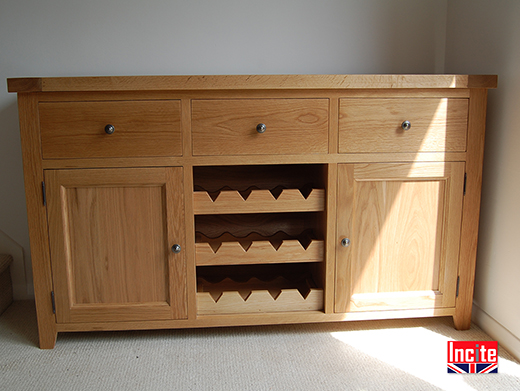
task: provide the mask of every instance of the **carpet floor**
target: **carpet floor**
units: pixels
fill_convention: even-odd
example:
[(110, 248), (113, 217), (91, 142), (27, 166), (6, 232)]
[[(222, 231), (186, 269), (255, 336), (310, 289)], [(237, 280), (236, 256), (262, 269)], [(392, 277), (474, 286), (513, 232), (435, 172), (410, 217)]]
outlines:
[(242, 327), (205, 329), (59, 334), (55, 350), (39, 350), (38, 343), (34, 302), (14, 302), (0, 318), (0, 390), (221, 390), (225, 391), (268, 390), (413, 390), (493, 390), (520, 390), (520, 364), (500, 347), (498, 374), (446, 374), (447, 340), (489, 340), (492, 339), (476, 326), (467, 331), (455, 331), (451, 318), (436, 318), (298, 325)]

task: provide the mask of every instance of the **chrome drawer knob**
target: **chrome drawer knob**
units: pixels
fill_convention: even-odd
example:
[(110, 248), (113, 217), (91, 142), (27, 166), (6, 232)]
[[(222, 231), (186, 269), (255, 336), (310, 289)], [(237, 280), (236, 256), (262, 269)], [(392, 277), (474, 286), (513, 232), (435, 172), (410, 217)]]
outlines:
[(403, 121), (401, 125), (401, 128), (406, 131), (407, 129), (408, 131), (411, 127), (411, 122), (406, 120), (407, 121)]
[(261, 123), (256, 126), (256, 129), (259, 134), (260, 133), (264, 133), (266, 130), (266, 125), (263, 123)]
[(172, 252), (176, 254), (177, 254), (181, 252), (181, 246), (178, 244), (174, 244), (172, 247)]
[(350, 243), (350, 239), (346, 238), (343, 238), (341, 241), (341, 245), (344, 247), (349, 247)]
[(107, 124), (104, 129), (107, 134), (113, 134), (115, 131), (115, 127), (113, 125), (109, 124)]

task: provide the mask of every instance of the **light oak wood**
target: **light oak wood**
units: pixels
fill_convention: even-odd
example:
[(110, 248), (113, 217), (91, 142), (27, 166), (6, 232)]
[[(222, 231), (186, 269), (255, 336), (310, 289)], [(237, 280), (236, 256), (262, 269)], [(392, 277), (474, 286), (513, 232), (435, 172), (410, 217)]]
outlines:
[(298, 189), (283, 189), (277, 197), (269, 190), (252, 189), (249, 194), (242, 196), (238, 190), (228, 190), (220, 191), (216, 198), (212, 199), (208, 193), (203, 191), (197, 191), (193, 193), (194, 203), (194, 214), (201, 214), (251, 213), (299, 212), (323, 211), (325, 208), (325, 191), (322, 189), (312, 189), (310, 193), (306, 196)]
[[(192, 124), (193, 152), (194, 156), (207, 155), (244, 155), (267, 154), (324, 153), (328, 152), (328, 100), (324, 99), (243, 99), (241, 100), (193, 100), (192, 105)], [(266, 124), (267, 129), (264, 134), (257, 132), (257, 124)]]
[[(381, 162), (403, 162), (426, 161), (430, 162), (457, 161), (466, 161), (466, 152), (421, 152), (415, 153), (369, 153), (314, 155), (256, 155), (234, 156), (217, 156), (170, 158), (126, 158), (82, 159), (64, 159), (44, 160), (41, 166), (45, 169), (86, 168), (123, 167), (145, 167), (189, 165), (194, 167), (211, 165), (224, 166), (243, 165), (246, 161), (248, 166), (254, 165), (258, 166), (289, 165), (314, 164), (360, 163)], [(308, 175), (312, 178), (313, 174)]]
[(390, 309), (396, 310), (403, 309), (432, 308), (438, 308), (443, 306), (444, 300), (444, 295), (437, 290), (423, 291), (418, 290), (411, 292), (399, 292), (368, 293), (352, 294), (349, 310), (352, 312), (359, 311), (378, 311)]
[(307, 297), (303, 297), (297, 289), (282, 289), (277, 297), (273, 297), (268, 290), (252, 290), (245, 300), (238, 292), (223, 292), (217, 301), (214, 301), (209, 292), (203, 292), (197, 293), (197, 299), (198, 313), (201, 315), (218, 314), (245, 314), (253, 312), (267, 313), (272, 312), (301, 311), (320, 310), (323, 306), (323, 290), (319, 289), (311, 289)]
[(303, 288), (285, 288), (294, 284), (283, 278), (277, 278), (270, 281), (261, 281), (257, 279), (252, 279), (244, 283), (238, 283), (229, 279), (213, 284), (200, 278), (197, 295), (198, 315), (231, 314), (243, 314), (259, 312), (263, 313), (276, 312), (321, 310), (323, 306), (323, 290), (312, 288), (305, 283)]
[(338, 213), (338, 243), (344, 238), (350, 238), (350, 247), (338, 246), (337, 259), (337, 297), (336, 311), (341, 312), (401, 308), (451, 307), (455, 305), (456, 279), (458, 262), (464, 171), (464, 163), (418, 163), (414, 164), (390, 164), (340, 165), (338, 202), (344, 204)]
[(231, 235), (237, 238), (245, 238), (251, 235), (260, 235), (261, 237), (270, 238), (281, 233), (290, 237), (283, 239), (296, 238), (300, 238), (302, 234), (313, 239), (321, 239), (321, 229), (319, 215), (307, 212), (299, 213), (294, 212), (292, 213), (276, 213), (209, 215), (199, 215), (195, 216), (196, 237), (198, 241), (207, 241), (206, 237), (218, 240), (224, 235)]
[(191, 261), (195, 259), (195, 224), (194, 217), (189, 211), (193, 211), (193, 200), (191, 196), (194, 192), (193, 185), (193, 167), (186, 163), (183, 168), (184, 180), (184, 203), (185, 211), (184, 215), (185, 237), (184, 236), (185, 244), (184, 252), (186, 261), (186, 302), (188, 317), (191, 320), (196, 319), (196, 303), (197, 275), (195, 262)]
[(173, 254), (170, 247), (177, 243), (184, 247), (184, 230), (179, 221), (173, 218), (183, 214), (182, 195), (182, 168), (155, 169), (84, 170), (79, 177), (74, 170), (50, 170), (45, 173), (49, 211), (49, 229), (56, 301), (57, 319), (58, 323), (77, 322), (96, 319), (100, 321), (150, 319), (170, 319), (186, 317), (185, 290), (185, 262), (183, 254)]
[(291, 240), (286, 239), (276, 244), (268, 240), (235, 241), (209, 242), (195, 243), (196, 259), (196, 265), (214, 265), (268, 263), (305, 262), (322, 262), (324, 258), (324, 244), (322, 240), (311, 240), (306, 246), (296, 239)]
[[(41, 348), (53, 348), (57, 332), (300, 323), (453, 315), (456, 328), (469, 328), (476, 254), (487, 88), (496, 88), (497, 78), (491, 75), (245, 75), (241, 76), (172, 76), (9, 79), (9, 91), (18, 93), (25, 180), (40, 344)], [(304, 288), (290, 280), (304, 273), (309, 282)], [(405, 119), (412, 122), (411, 130), (398, 130)], [(110, 122), (117, 130), (108, 136), (103, 127)], [(268, 131), (258, 134), (256, 124), (265, 122)], [(181, 253), (172, 253), (173, 244), (181, 244)], [(351, 240), (349, 248), (340, 244), (345, 236)], [(464, 175), (468, 177), (464, 196)]]
[[(40, 128), (42, 143), (43, 159), (78, 158), (164, 156), (182, 156), (182, 147), (180, 127), (180, 101), (131, 101), (85, 102), (45, 102), (39, 104)], [(115, 127), (114, 134), (107, 134), (104, 127), (109, 124)]]
[(264, 325), (278, 325), (302, 323), (309, 323), (355, 321), (379, 320), (387, 319), (417, 318), (443, 316), (453, 316), (454, 308), (431, 308), (433, 309), (399, 310), (344, 313), (334, 314), (326, 314), (322, 311), (297, 311), (262, 313), (232, 314), (199, 315), (196, 320), (179, 320), (120, 322), (92, 323), (74, 323), (57, 325), (57, 332), (99, 331), (101, 327), (105, 330), (138, 330), (161, 329), (194, 328), (239, 326)]
[(140, 90), (155, 91), (173, 90), (177, 91), (190, 90), (225, 90), (300, 89), (356, 89), (439, 88), (497, 88), (497, 75), (491, 75), (198, 75), (196, 76), (120, 76), (98, 77), (65, 77), (43, 78), (18, 78), (8, 79), (8, 92), (16, 92), (91, 91), (136, 91)]
[(473, 297), (473, 291), (476, 265), (479, 221), (480, 215), (480, 204), (482, 181), (482, 168), (484, 152), (487, 90), (483, 89), (471, 90), (469, 113), (468, 141), (466, 165), (467, 179), (463, 210), (461, 237), (461, 248), (459, 270), (460, 281), (459, 286), (459, 292), (454, 319), (455, 326), (459, 329), (469, 329), (471, 324), (471, 316)]
[[(468, 110), (468, 99), (440, 99), (340, 99), (339, 137), (339, 153), (418, 152), (438, 152), (442, 151), (455, 152), (465, 151), (466, 141)], [(401, 126), (404, 121), (408, 121), (412, 124), (410, 130), (403, 130)]]
[(322, 283), (324, 287), (324, 311), (328, 314), (334, 313), (335, 293), (335, 261), (336, 235), (337, 203), (337, 164), (331, 164), (324, 168), (326, 176), (326, 198), (326, 213), (319, 215), (324, 219), (323, 223), (324, 229), (323, 236), (325, 239), (325, 269), (322, 274)]
[(24, 178), (29, 234), (31, 246), (31, 257), (33, 272), (33, 279), (38, 326), (39, 344), (42, 349), (51, 349), (55, 346), (57, 335), (56, 321), (52, 302), (53, 280), (49, 247), (49, 238), (47, 228), (47, 211), (43, 201), (43, 189), (42, 185), (44, 181), (43, 175), (41, 151), (41, 141), (39, 136), (38, 111), (38, 101), (36, 95), (26, 94), (18, 94), (18, 103), (19, 119), (24, 171)]
[[(208, 193), (213, 200), (217, 200), (221, 192), (238, 191), (243, 200), (248, 200), (254, 190), (263, 190), (262, 199), (266, 194), (269, 201), (273, 199), (264, 191), (268, 189), (275, 199), (279, 199), (283, 190), (287, 190), (291, 193), (298, 195), (298, 199), (302, 200), (301, 196), (296, 193), (300, 192), (304, 199), (308, 199), (312, 190), (319, 190), (324, 189), (324, 175), (323, 171), (324, 165), (310, 164), (272, 164), (266, 165), (265, 162), (260, 164), (237, 165), (233, 163), (220, 166), (211, 165), (207, 166), (194, 166), (193, 180), (196, 191), (203, 191)], [(210, 157), (211, 161), (227, 161), (230, 157)], [(242, 164), (246, 160), (256, 163), (253, 156), (242, 157)], [(197, 160), (206, 158), (193, 158)]]

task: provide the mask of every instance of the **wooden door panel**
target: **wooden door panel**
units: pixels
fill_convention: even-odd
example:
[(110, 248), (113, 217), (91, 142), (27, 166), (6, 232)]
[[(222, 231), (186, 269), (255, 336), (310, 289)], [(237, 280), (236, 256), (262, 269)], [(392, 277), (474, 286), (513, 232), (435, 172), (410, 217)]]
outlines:
[(352, 265), (353, 281), (353, 293), (396, 292), (414, 290), (438, 290), (438, 272), (440, 257), (440, 241), (436, 240), (442, 228), (444, 182), (438, 181), (405, 182), (367, 181), (358, 183), (358, 201), (354, 214), (357, 228), (352, 234), (354, 256)]
[(338, 247), (336, 307), (336, 312), (393, 309), (450, 307), (454, 306), (459, 245), (464, 163), (425, 163), (399, 164), (340, 165), (339, 172), (338, 244), (344, 236), (350, 239), (351, 244), (348, 248)]
[[(151, 186), (149, 187), (129, 187), (125, 188), (113, 187), (70, 188), (64, 190), (68, 209), (68, 220), (75, 223), (69, 225), (69, 239), (73, 256), (70, 260), (74, 278), (72, 282), (74, 302), (78, 304), (99, 303), (130, 303), (166, 301), (168, 297), (167, 286), (168, 267), (164, 244), (166, 240), (166, 217), (162, 200), (165, 186)], [(143, 262), (127, 262), (133, 258)]]
[(182, 168), (152, 168), (148, 169), (127, 169), (71, 170), (48, 170), (45, 174), (48, 185), (49, 226), (58, 322), (69, 322), (163, 319), (182, 318), (186, 316), (185, 291), (185, 262), (182, 254), (173, 254), (170, 249), (174, 243), (184, 245), (182, 198)]

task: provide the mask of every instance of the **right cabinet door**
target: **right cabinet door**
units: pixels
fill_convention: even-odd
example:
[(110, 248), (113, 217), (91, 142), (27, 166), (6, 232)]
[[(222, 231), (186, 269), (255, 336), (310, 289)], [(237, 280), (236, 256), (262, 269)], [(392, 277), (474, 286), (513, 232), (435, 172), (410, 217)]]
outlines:
[(464, 162), (435, 162), (430, 163), (400, 163), (340, 164), (338, 171), (338, 209), (335, 312), (344, 312), (455, 307), (464, 178)]

